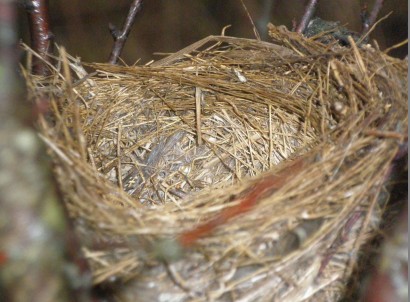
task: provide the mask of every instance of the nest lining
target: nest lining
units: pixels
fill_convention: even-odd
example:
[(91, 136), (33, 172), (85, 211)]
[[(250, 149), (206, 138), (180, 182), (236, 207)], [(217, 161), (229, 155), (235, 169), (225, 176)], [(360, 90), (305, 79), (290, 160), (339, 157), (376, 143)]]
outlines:
[[(179, 200), (189, 192), (221, 183), (221, 187), (230, 185), (246, 177), (257, 175), (287, 158), (296, 150), (307, 145), (313, 141), (314, 133), (313, 129), (302, 130), (300, 119), (279, 108), (272, 109), (271, 104), (257, 104), (245, 99), (235, 99), (221, 95), (207, 89), (184, 87), (185, 89), (172, 89), (172, 96), (161, 96), (158, 92), (148, 93), (143, 78), (130, 83), (130, 87), (121, 82), (121, 89), (115, 84), (110, 85), (110, 90), (121, 91), (121, 96), (114, 98), (119, 105), (108, 112), (96, 115), (99, 119), (93, 121), (95, 126), (84, 134), (93, 147), (91, 155), (97, 167), (113, 181), (118, 183), (130, 194), (135, 196), (142, 202), (158, 203), (158, 197), (162, 203), (167, 202), (171, 194)], [(201, 89), (201, 116), (200, 127), (202, 144), (198, 143), (195, 108), (195, 89)], [(106, 97), (109, 92), (102, 89), (96, 96), (97, 100), (104, 97), (102, 105), (95, 102), (97, 107), (104, 107), (107, 101)], [(145, 94), (141, 96), (134, 92), (128, 93), (136, 85), (141, 85)], [(155, 86), (158, 91), (165, 91), (159, 87), (161, 82), (147, 84)], [(99, 132), (104, 121), (112, 121), (105, 126), (103, 131)], [(119, 152), (122, 163), (117, 162)], [(121, 181), (117, 175), (121, 169)], [(170, 82), (162, 81), (167, 87)], [(119, 139), (121, 147), (116, 147)], [(121, 130), (121, 138), (117, 135)]]
[[(102, 64), (88, 64), (97, 72), (84, 80), (72, 83), (55, 72), (52, 77), (53, 89), (50, 94), (53, 120), (40, 120), (41, 135), (52, 151), (56, 162), (56, 171), (70, 213), (84, 242), (84, 250), (93, 270), (95, 283), (130, 280), (117, 295), (126, 300), (138, 291), (149, 301), (159, 292), (178, 301), (198, 300), (247, 301), (265, 299), (327, 301), (339, 296), (355, 262), (351, 256), (377, 227), (377, 219), (381, 212), (378, 196), (407, 125), (406, 69), (401, 62), (372, 49), (349, 49), (321, 44), (271, 26), (270, 33), (276, 45), (249, 40), (223, 37), (206, 48), (197, 48), (150, 66), (114, 66)], [(218, 216), (224, 209), (233, 208), (252, 193), (259, 198), (251, 209), (223, 222), (212, 232), (198, 239), (194, 246), (184, 250), (183, 259), (166, 266), (154, 256), (170, 253), (178, 235)], [(50, 80), (27, 77), (33, 96), (48, 89)], [(76, 60), (62, 53), (61, 62), (76, 71)], [(263, 190), (263, 196), (255, 195), (258, 189)]]

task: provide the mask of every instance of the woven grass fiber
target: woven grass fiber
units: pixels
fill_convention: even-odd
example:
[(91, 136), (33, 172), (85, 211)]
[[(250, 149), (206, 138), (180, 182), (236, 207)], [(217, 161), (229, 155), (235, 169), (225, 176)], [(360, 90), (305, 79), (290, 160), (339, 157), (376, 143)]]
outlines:
[[(339, 46), (336, 41), (326, 45), (281, 28), (269, 25), (271, 43), (223, 36), (212, 37), (151, 64), (130, 66), (117, 66), (96, 63), (86, 64), (70, 56), (61, 48), (48, 77), (31, 76), (29, 68), (24, 70), (30, 98), (36, 103), (49, 98), (49, 113), (38, 120), (39, 132), (54, 161), (54, 171), (66, 205), (82, 243), (83, 252), (91, 267), (95, 284), (111, 284), (116, 301), (334, 301), (343, 297), (350, 276), (357, 265), (361, 248), (377, 231), (386, 202), (385, 185), (389, 178), (392, 164), (400, 148), (407, 141), (407, 61), (396, 59), (368, 45), (358, 46), (351, 38), (349, 47)], [(36, 54), (26, 47), (29, 57)]]

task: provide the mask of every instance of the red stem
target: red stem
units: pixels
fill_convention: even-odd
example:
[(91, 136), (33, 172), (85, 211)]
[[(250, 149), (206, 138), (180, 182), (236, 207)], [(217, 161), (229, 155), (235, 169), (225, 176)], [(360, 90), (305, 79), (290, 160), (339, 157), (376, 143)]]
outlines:
[[(49, 24), (48, 4), (47, 0), (28, 0), (24, 2), (24, 6), (28, 16), (30, 26), (31, 46), (45, 61), (50, 61), (48, 54), (52, 53), (53, 45), (53, 35), (50, 29)], [(48, 71), (46, 64), (38, 58), (33, 57), (33, 72), (36, 74), (47, 75)]]

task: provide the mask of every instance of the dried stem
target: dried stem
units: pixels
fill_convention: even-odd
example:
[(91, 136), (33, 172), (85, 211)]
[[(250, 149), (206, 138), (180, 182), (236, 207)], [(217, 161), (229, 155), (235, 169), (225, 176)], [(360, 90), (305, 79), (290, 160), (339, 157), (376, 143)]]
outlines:
[(299, 24), (296, 29), (297, 34), (298, 33), (302, 33), (305, 30), (315, 11), (316, 6), (318, 2), (318, 0), (310, 0), (307, 6), (306, 6), (304, 14)]
[(376, 21), (378, 15), (383, 5), (384, 1), (385, 0), (376, 0), (374, 4), (373, 8), (370, 14), (371, 15), (368, 15), (366, 7), (362, 13), (362, 26), (363, 26), (362, 30), (362, 34), (366, 34)]
[[(54, 35), (52, 33), (50, 29), (49, 23), (48, 4), (47, 0), (25, 0), (23, 4), (28, 16), (31, 40), (31, 47), (46, 61), (50, 60), (48, 54), (52, 52)], [(46, 75), (48, 71), (46, 65), (43, 61), (38, 58), (33, 58), (33, 71), (35, 74)]]
[(260, 41), (261, 39), (260, 35), (256, 26), (244, 2), (242, 1), (244, 0), (240, 0), (243, 7), (247, 15), (249, 20), (252, 25), (253, 29), (256, 39)]
[(136, 14), (142, 9), (143, 0), (134, 0), (130, 7), (130, 9), (124, 24), (122, 31), (117, 30), (114, 25), (110, 23), (109, 26), (110, 31), (114, 39), (114, 43), (109, 59), (109, 63), (116, 64), (130, 32), (131, 28), (135, 21)]

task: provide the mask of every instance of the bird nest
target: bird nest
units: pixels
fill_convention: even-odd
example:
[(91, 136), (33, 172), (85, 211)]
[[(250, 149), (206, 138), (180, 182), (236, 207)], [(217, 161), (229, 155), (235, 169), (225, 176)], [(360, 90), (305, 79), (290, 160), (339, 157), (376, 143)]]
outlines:
[(157, 62), (143, 66), (116, 66), (105, 64), (83, 64), (60, 49), (56, 67), (50, 66), (51, 77), (38, 77), (25, 70), (29, 93), (40, 108), (48, 107), (48, 114), (39, 118), (39, 132), (54, 160), (54, 171), (67, 208), (82, 243), (83, 252), (92, 269), (94, 284), (113, 284), (114, 297), (121, 301), (328, 301), (341, 298), (350, 275), (357, 264), (359, 250), (377, 230), (386, 197), (382, 194), (391, 171), (391, 166), (407, 137), (407, 64), (368, 46), (357, 46), (351, 38), (349, 47), (338, 46), (337, 41), (326, 45), (280, 28), (269, 26), (272, 43), (224, 36), (209, 37)]

